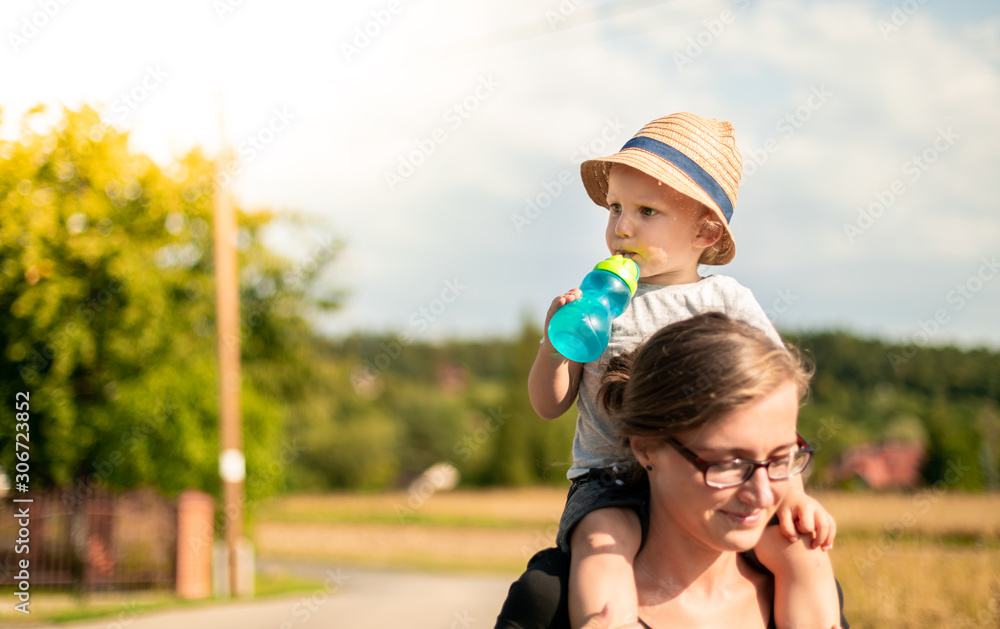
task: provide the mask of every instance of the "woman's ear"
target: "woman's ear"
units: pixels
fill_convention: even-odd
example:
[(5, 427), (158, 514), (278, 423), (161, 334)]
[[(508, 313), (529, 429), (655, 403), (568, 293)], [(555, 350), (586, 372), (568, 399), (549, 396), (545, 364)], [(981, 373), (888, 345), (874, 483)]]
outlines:
[(631, 436), (629, 440), (631, 448), (636, 458), (640, 465), (645, 466), (650, 463), (650, 452), (654, 446), (653, 440), (647, 437), (635, 436)]

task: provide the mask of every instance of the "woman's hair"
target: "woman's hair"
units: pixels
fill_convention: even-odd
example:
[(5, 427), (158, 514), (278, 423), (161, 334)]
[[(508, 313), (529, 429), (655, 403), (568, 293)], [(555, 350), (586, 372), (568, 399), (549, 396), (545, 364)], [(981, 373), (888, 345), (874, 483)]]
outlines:
[(720, 313), (706, 313), (664, 327), (637, 349), (611, 359), (597, 397), (610, 415), (617, 419), (617, 432), (625, 443), (632, 436), (666, 438), (688, 430), (701, 427), (738, 408), (762, 399), (786, 382), (794, 382), (801, 402), (807, 394), (811, 371), (795, 348), (779, 346), (760, 330)]

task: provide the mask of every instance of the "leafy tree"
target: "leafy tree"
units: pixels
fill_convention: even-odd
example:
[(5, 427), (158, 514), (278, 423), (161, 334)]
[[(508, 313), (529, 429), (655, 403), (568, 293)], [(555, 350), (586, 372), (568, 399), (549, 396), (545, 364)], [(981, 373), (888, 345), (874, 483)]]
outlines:
[(541, 329), (526, 321), (511, 349), (514, 360), (510, 374), (505, 380), (505, 394), (502, 406), (506, 419), (493, 438), (490, 472), (490, 480), (496, 484), (515, 485), (535, 484), (543, 481), (558, 483), (565, 482), (565, 472), (571, 464), (572, 440), (575, 428), (576, 408), (572, 407), (564, 416), (550, 421), (543, 420), (533, 411), (527, 389), (528, 376), (538, 349), (538, 340), (541, 336)]
[[(215, 356), (212, 220), (213, 162), (194, 149), (166, 169), (128, 147), (128, 134), (102, 124), (94, 109), (64, 110), (57, 125), (45, 131), (33, 130), (43, 107), (27, 114), (16, 141), (0, 141), (0, 390), (12, 408), (16, 391), (30, 392), (30, 487), (105, 484), (118, 489), (149, 484), (171, 494), (189, 485), (218, 491), (218, 401)], [(265, 249), (259, 236), (276, 216), (238, 210), (242, 357), (245, 364), (242, 399), (248, 499), (254, 500), (274, 492), (281, 483), (282, 399), (289, 389), (288, 368), (303, 364), (308, 329), (303, 317), (313, 308), (334, 308), (338, 299), (314, 293), (314, 279), (337, 250), (331, 242), (308, 264), (296, 266)], [(13, 422), (0, 424), (0, 466), (14, 469)]]
[[(516, 338), (474, 342), (452, 341), (436, 344), (414, 342), (397, 348), (391, 344), (397, 337), (355, 335), (338, 341), (315, 341), (308, 369), (295, 378), (306, 390), (288, 398), (290, 438), (305, 448), (292, 470), (296, 489), (405, 487), (414, 475), (436, 461), (451, 461), (460, 471), (466, 485), (564, 483), (563, 473), (569, 464), (576, 409), (571, 409), (564, 417), (548, 422), (534, 414), (527, 396), (527, 375), (538, 347), (539, 329), (527, 323)], [(901, 348), (839, 332), (816, 332), (797, 335), (794, 341), (809, 353), (817, 366), (812, 395), (800, 413), (799, 431), (817, 448), (811, 478), (822, 479), (823, 468), (857, 443), (894, 438), (921, 441), (928, 447), (925, 482), (955, 480), (955, 468), (964, 470), (954, 486), (974, 490), (987, 483), (996, 451), (985, 443), (995, 422), (984, 409), (991, 403), (992, 373), (1000, 372), (1000, 354), (983, 350), (924, 347), (909, 360), (938, 365), (938, 382), (931, 388), (916, 371), (895, 370), (886, 355)], [(456, 362), (468, 372), (468, 382), (461, 392), (443, 391), (436, 377), (439, 365)]]

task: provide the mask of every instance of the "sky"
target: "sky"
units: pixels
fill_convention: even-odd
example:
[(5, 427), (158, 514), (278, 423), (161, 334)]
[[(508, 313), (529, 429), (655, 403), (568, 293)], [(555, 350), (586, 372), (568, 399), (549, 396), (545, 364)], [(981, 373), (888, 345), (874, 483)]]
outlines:
[(512, 335), (529, 319), (540, 325), (550, 300), (578, 283), (607, 253), (603, 235), (607, 212), (588, 199), (578, 176), (581, 160), (615, 153), (646, 121), (686, 110), (733, 123), (745, 166), (732, 226), (739, 253), (726, 267), (703, 267), (702, 274), (727, 273), (749, 288), (780, 330), (840, 329), (915, 345), (1000, 346), (1000, 176), (1000, 11), (995, 2), (722, 0), (710, 1), (594, 0), (390, 0), (343, 2), (252, 0), (176, 0), (169, 2), (6, 0), (0, 9), (0, 101), (6, 134), (34, 104), (98, 107), (106, 123), (130, 132), (132, 146), (165, 165), (199, 144), (214, 155), (224, 139), (239, 155), (229, 187), (245, 207), (296, 213), (308, 218), (306, 226), (275, 225), (267, 243), (299, 264), (335, 237), (345, 243), (324, 281), (348, 294), (343, 308), (315, 322), (320, 330), (336, 337), (354, 331), (398, 333), (425, 339)]

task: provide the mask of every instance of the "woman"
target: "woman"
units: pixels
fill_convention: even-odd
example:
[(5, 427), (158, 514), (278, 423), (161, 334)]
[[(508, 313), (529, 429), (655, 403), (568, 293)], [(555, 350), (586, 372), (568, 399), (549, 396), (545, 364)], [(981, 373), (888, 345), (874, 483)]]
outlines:
[[(632, 483), (649, 483), (648, 502), (641, 511), (645, 541), (633, 565), (640, 606), (640, 627), (748, 627), (848, 627), (841, 615), (839, 595), (827, 554), (804, 541), (788, 542), (770, 522), (788, 488), (809, 462), (812, 449), (795, 433), (799, 406), (808, 389), (809, 374), (795, 354), (777, 346), (755, 328), (718, 313), (708, 313), (664, 327), (635, 352), (612, 361), (601, 392), (602, 401), (619, 422), (621, 437), (630, 444), (636, 460)], [(552, 548), (535, 556), (525, 574), (513, 585), (496, 624), (499, 629), (569, 627), (566, 606), (567, 556)], [(773, 580), (788, 578), (817, 594), (810, 600), (775, 600)], [(594, 617), (586, 627), (603, 627), (602, 617)], [(761, 566), (754, 551), (774, 570), (773, 575)]]

